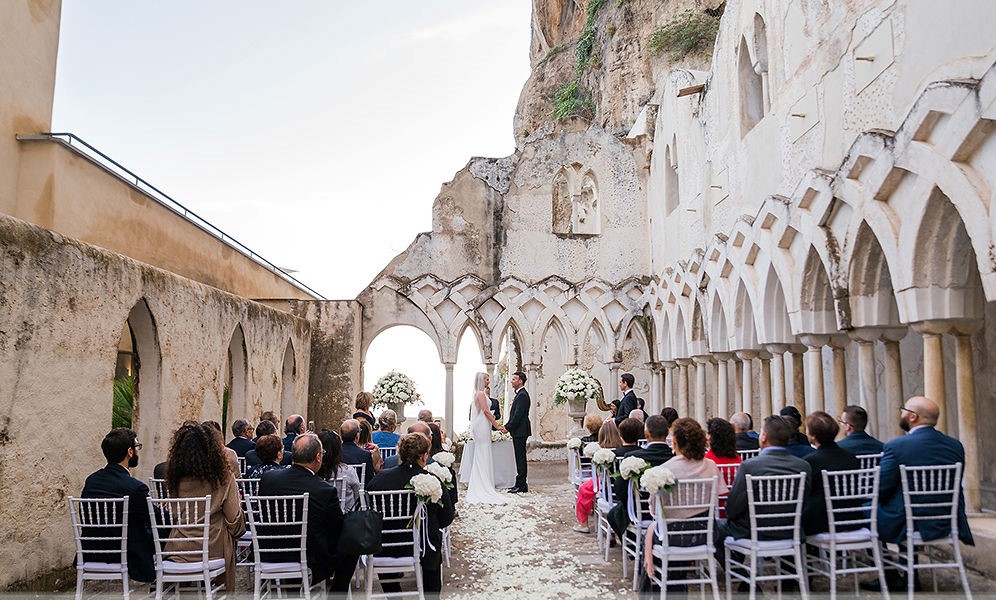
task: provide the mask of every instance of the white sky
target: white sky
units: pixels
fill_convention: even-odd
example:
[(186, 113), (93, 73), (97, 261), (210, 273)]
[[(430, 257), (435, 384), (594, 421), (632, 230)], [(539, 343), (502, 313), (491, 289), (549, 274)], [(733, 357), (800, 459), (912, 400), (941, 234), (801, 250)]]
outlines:
[[(255, 0), (200, 1), (64, 0), (53, 124), (53, 130), (73, 132), (277, 265), (298, 271), (295, 276), (329, 298), (354, 298), (419, 232), (431, 229), (431, 204), (440, 187), (473, 156), (506, 156), (514, 150), (512, 118), (519, 93), (528, 73), (531, 0), (454, 0), (355, 2), (300, 0), (290, 3)], [(388, 368), (400, 368), (412, 376), (431, 408), (442, 415), (443, 370), (428, 339), (397, 328), (379, 336), (366, 360), (367, 390)], [(467, 421), (464, 408), (480, 358), (473, 352), (456, 367), (457, 430)]]

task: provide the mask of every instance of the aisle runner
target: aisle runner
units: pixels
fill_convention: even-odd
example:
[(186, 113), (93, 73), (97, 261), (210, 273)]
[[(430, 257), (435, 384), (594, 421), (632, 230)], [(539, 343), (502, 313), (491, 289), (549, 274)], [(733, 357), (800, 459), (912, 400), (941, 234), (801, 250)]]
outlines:
[(564, 497), (569, 501), (572, 495), (569, 485), (558, 486), (541, 493), (533, 492), (522, 496), (507, 495), (511, 504), (504, 506), (470, 505), (458, 504), (459, 516), (453, 527), (453, 569), (444, 569), (443, 597), (448, 598), (492, 598), (499, 595), (545, 597), (604, 598), (616, 590), (620, 583), (605, 576), (603, 572), (618, 568), (618, 561), (606, 566), (597, 555), (596, 537), (576, 534), (570, 530), (569, 515), (573, 514), (573, 507), (565, 506)]

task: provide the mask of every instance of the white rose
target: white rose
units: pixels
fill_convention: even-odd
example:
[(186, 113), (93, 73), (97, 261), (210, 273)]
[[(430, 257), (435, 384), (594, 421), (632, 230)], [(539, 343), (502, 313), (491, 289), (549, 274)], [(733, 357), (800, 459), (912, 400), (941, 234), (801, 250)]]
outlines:
[(591, 460), (593, 464), (602, 465), (612, 464), (615, 460), (616, 456), (612, 449), (602, 448), (593, 453)]
[(649, 465), (644, 459), (638, 457), (630, 456), (623, 459), (620, 464), (620, 472), (623, 478), (630, 479), (642, 473)]
[(431, 474), (435, 476), (443, 483), (449, 483), (452, 479), (452, 474), (448, 468), (439, 463), (431, 463), (426, 466), (426, 470)]
[(583, 444), (582, 440), (580, 438), (574, 437), (569, 439), (566, 446), (570, 450), (576, 450), (581, 448)]
[(432, 456), (432, 459), (437, 463), (445, 467), (452, 467), (455, 462), (455, 455), (449, 452), (440, 452)]
[(584, 456), (589, 458), (593, 456), (601, 447), (597, 442), (590, 442), (585, 445), (583, 452)]
[(655, 494), (662, 489), (667, 490), (677, 483), (677, 479), (671, 470), (661, 465), (646, 470), (641, 477), (640, 482), (642, 487), (652, 494)]
[(442, 486), (440, 480), (435, 476), (427, 473), (415, 475), (410, 482), (416, 495), (423, 499), (433, 503), (438, 503), (442, 497)]

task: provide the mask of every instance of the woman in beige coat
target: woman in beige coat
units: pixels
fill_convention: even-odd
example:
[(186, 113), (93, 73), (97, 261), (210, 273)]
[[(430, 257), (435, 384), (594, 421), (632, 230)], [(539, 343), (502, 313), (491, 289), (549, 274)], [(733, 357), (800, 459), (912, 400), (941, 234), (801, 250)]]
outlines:
[[(245, 531), (245, 521), (234, 476), (223, 451), (223, 441), (217, 430), (206, 424), (188, 424), (181, 427), (174, 436), (167, 461), (165, 477), (170, 496), (178, 498), (211, 496), (211, 507), (209, 537), (209, 559), (224, 558), (226, 567), (225, 576), (226, 590), (234, 591), (236, 541)], [(200, 542), (169, 541), (164, 551), (197, 550)], [(196, 560), (196, 555), (175, 555), (169, 559), (182, 562)], [(190, 532), (174, 530), (170, 536), (171, 540), (179, 540), (187, 536)]]

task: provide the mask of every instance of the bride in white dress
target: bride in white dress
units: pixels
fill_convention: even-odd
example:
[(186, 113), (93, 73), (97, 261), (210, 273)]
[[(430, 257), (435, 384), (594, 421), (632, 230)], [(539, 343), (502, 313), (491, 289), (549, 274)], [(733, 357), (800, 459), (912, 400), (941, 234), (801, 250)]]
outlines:
[(471, 430), (474, 443), (474, 453), (470, 479), (467, 492), (462, 501), (471, 504), (505, 504), (508, 500), (495, 489), (494, 481), (491, 439), (492, 426), (503, 432), (508, 431), (499, 425), (490, 411), (490, 401), (483, 389), (489, 385), (489, 375), (485, 373), (478, 373), (475, 378), (474, 400), (471, 409)]

